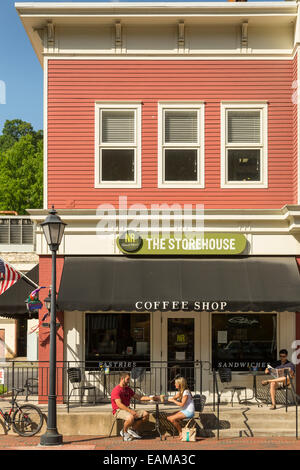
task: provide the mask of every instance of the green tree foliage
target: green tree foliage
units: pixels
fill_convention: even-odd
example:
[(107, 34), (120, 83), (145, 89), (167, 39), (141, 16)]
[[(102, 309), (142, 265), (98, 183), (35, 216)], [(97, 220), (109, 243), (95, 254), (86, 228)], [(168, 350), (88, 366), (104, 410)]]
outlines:
[(23, 121), (19, 119), (13, 120), (6, 120), (2, 131), (2, 135), (0, 135), (0, 153), (12, 147), (15, 142), (19, 141), (21, 137), (28, 135), (32, 135), (36, 143), (43, 138), (43, 134), (41, 130), (35, 131), (30, 123)]
[(15, 140), (16, 141), (20, 139), (23, 136), (34, 133), (34, 130), (31, 124), (27, 122), (23, 121), (19, 119), (14, 119), (16, 120), (6, 120), (6, 121), (3, 128), (2, 134), (5, 136), (12, 136)]
[(0, 138), (0, 152), (1, 154), (4, 150), (5, 151), (14, 145), (15, 141), (16, 142), (13, 137), (9, 135), (7, 136), (1, 135)]
[(41, 208), (43, 203), (43, 148), (42, 131), (35, 132), (31, 124), (20, 120), (14, 120), (12, 121), (6, 121), (3, 129), (3, 133), (0, 137), (0, 210), (12, 210), (16, 211), (20, 214), (26, 214), (26, 209), (33, 208)]

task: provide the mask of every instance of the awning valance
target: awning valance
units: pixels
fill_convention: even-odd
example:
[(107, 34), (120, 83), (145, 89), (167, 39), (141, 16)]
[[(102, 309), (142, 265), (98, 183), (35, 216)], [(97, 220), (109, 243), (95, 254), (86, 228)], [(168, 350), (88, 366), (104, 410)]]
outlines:
[[(21, 278), (11, 287), (3, 293), (0, 297), (0, 317), (13, 318), (24, 318), (24, 314), (28, 314), (26, 307), (25, 301), (29, 295), (35, 288), (22, 278)], [(39, 266), (37, 265), (25, 274), (30, 279), (35, 283), (38, 284), (39, 280)], [(32, 317), (36, 317), (36, 315), (32, 313)]]
[[(62, 310), (96, 311), (115, 310), (136, 311), (137, 301), (140, 308), (147, 302), (147, 310), (169, 310), (167, 302), (185, 302), (186, 310), (215, 310), (215, 302), (226, 301), (226, 311), (300, 311), (300, 277), (295, 257), (269, 257), (193, 258), (148, 258), (117, 256), (108, 257), (66, 257), (58, 297), (58, 307)], [(210, 302), (209, 308), (196, 308), (198, 302)], [(160, 307), (156, 304), (151, 306), (151, 302), (160, 302)], [(165, 308), (161, 308), (162, 302), (166, 302)]]

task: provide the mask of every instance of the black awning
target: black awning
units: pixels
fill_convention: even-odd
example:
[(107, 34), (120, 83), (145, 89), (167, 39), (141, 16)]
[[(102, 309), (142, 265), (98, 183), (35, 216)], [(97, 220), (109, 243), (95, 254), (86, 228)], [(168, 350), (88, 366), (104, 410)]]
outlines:
[[(196, 310), (194, 302), (227, 302), (226, 311), (300, 311), (300, 277), (295, 257), (256, 257), (206, 258), (139, 258), (114, 256), (112, 257), (66, 257), (58, 297), (58, 309), (72, 311), (76, 310), (83, 311), (116, 310), (136, 311), (136, 302), (188, 301), (188, 310)], [(215, 306), (204, 309), (213, 311)], [(156, 307), (148, 310), (164, 310)]]
[[(24, 314), (28, 314), (26, 307), (25, 301), (29, 295), (35, 288), (22, 278), (21, 278), (11, 287), (3, 293), (0, 297), (0, 316), (10, 318), (24, 318)], [(39, 266), (37, 265), (32, 269), (25, 275), (35, 283), (38, 284), (39, 280)], [(37, 314), (32, 314), (31, 317), (35, 318)]]

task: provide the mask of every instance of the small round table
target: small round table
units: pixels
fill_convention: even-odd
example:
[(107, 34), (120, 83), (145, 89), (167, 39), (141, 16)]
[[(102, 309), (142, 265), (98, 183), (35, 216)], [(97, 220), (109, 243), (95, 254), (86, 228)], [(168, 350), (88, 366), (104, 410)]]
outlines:
[[(155, 426), (153, 430), (158, 432), (161, 442), (162, 440), (162, 436), (160, 426), (161, 419), (162, 415), (159, 408), (161, 404), (162, 405), (165, 405), (170, 403), (167, 401), (163, 401), (165, 402), (151, 400), (150, 403), (155, 403)], [(170, 424), (169, 422), (165, 424)], [(174, 431), (173, 434), (174, 436)]]
[(266, 374), (262, 371), (253, 371), (249, 370), (251, 371), (239, 372), (238, 375), (249, 375), (253, 377), (253, 396), (250, 398), (246, 400), (241, 400), (241, 402), (245, 401), (247, 402), (254, 399), (256, 400), (258, 407), (262, 407), (263, 405), (257, 396), (257, 376), (260, 375), (264, 375)]

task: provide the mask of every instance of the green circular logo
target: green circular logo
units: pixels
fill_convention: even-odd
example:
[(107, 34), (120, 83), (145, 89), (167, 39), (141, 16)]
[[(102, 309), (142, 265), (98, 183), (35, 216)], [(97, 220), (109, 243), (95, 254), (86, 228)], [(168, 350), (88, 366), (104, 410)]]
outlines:
[(143, 242), (142, 237), (136, 232), (129, 230), (125, 232), (119, 237), (119, 238), (118, 242), (121, 249), (122, 250), (130, 253), (138, 251), (141, 247)]

